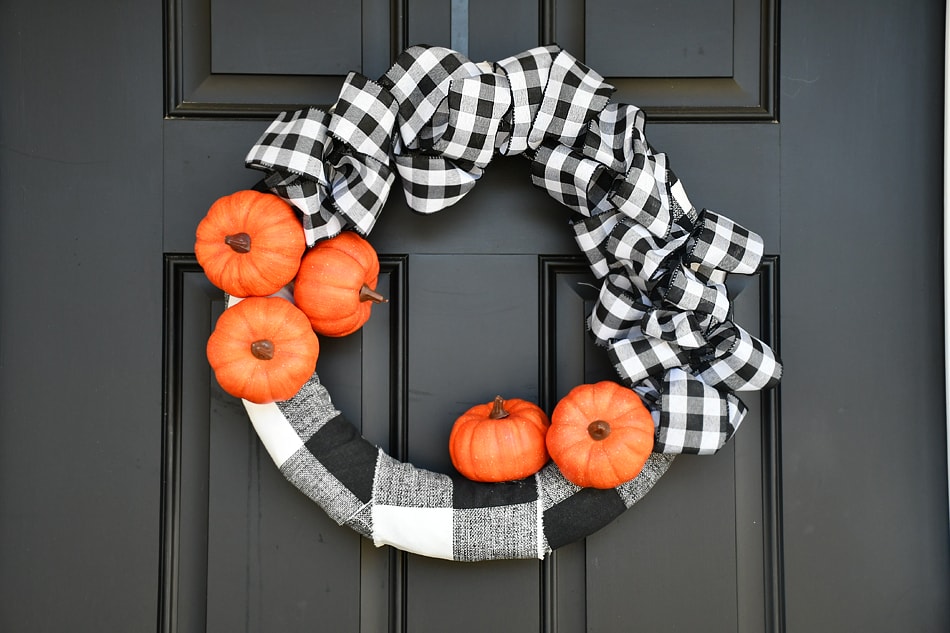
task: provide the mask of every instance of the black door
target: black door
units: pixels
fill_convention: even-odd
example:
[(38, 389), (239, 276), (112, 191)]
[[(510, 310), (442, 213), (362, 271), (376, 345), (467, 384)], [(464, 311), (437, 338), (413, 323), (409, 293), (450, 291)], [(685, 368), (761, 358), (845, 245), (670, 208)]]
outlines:
[[(801, 631), (944, 631), (950, 628), (950, 571), (941, 288), (943, 3), (775, 2), (384, 1), (255, 3), (169, 0), (104, 6), (7, 3), (0, 29), (0, 424), (0, 629), (7, 631)], [(644, 107), (651, 145), (666, 153), (695, 206), (719, 211), (764, 236), (767, 252), (757, 273), (736, 286), (736, 321), (780, 350), (786, 368), (780, 389), (742, 396), (750, 411), (734, 439), (716, 456), (679, 457), (648, 495), (610, 525), (540, 561), (449, 562), (378, 547), (332, 520), (283, 478), (258, 440), (239, 401), (221, 392), (208, 368), (203, 345), (224, 304), (193, 259), (194, 227), (216, 197), (256, 184), (261, 174), (243, 168), (244, 155), (279, 111), (333, 103), (349, 69), (379, 78), (401, 50), (415, 42), (451, 47), (475, 61), (496, 60), (555, 41), (618, 88), (612, 100)], [(358, 335), (324, 342), (318, 369), (338, 408), (371, 440), (399, 459), (437, 471), (451, 471), (446, 445), (451, 421), (470, 405), (503, 393), (552, 406), (573, 385), (614, 376), (605, 355), (584, 332), (591, 276), (574, 243), (567, 210), (530, 183), (530, 164), (521, 157), (498, 157), (461, 203), (428, 217), (410, 212), (397, 186), (370, 237), (382, 259), (381, 291), (390, 297)]]

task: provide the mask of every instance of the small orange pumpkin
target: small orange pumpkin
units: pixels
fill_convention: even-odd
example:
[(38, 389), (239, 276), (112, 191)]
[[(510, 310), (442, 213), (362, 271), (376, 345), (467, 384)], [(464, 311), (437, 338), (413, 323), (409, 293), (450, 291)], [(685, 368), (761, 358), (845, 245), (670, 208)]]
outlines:
[(545, 444), (545, 437), (550, 423), (548, 417), (540, 407), (528, 401), (517, 399), (505, 400), (498, 395), (493, 402), (474, 406), (459, 417), (454, 424), (449, 439), (450, 457), (455, 468), (468, 479), (483, 482), (500, 482), (520, 479), (536, 473), (550, 460)]
[(331, 238), (319, 242), (304, 255), (294, 286), (294, 299), (296, 304), (309, 318), (314, 331), (324, 336), (341, 337), (353, 333), (363, 326), (370, 317), (373, 304), (387, 301), (376, 291), (379, 272), (379, 262), (375, 249), (363, 238), (350, 230)]
[(654, 423), (651, 415), (635, 392), (614, 382), (605, 381), (577, 386), (559, 401), (551, 415), (551, 427), (546, 437), (547, 447), (552, 458), (566, 479), (579, 486), (605, 489), (615, 487), (636, 477), (652, 452), (654, 440)]
[(296, 394), (313, 373), (319, 353), (319, 342), (306, 316), (289, 301), (278, 297), (249, 297), (228, 308), (219, 318), (207, 344), (207, 358), (221, 387), (229, 394), (259, 404), (289, 399)]
[(249, 190), (235, 192), (214, 202), (196, 229), (195, 255), (206, 275), (213, 284), (229, 294), (239, 297), (262, 296), (273, 294), (292, 281), (297, 272), (306, 244), (303, 228), (292, 207), (276, 195)]

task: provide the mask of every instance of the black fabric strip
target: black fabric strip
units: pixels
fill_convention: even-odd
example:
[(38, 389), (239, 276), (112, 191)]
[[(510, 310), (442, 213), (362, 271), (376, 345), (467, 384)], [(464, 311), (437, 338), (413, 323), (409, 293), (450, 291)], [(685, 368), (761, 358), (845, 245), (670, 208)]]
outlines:
[(583, 538), (592, 534), (605, 526), (625, 511), (626, 507), (615, 489), (605, 489), (583, 488), (575, 494), (545, 511), (543, 515), (544, 532), (550, 547), (554, 549)]
[(476, 482), (460, 477), (453, 477), (453, 507), (457, 509), (469, 509), (506, 506), (533, 502), (537, 500), (537, 486), (534, 478), (527, 478), (519, 481), (499, 483), (488, 483)]
[(306, 444), (307, 448), (327, 469), (333, 475), (361, 501), (366, 502), (371, 501), (378, 452), (378, 448), (364, 439), (354, 426), (345, 420), (342, 415), (338, 415), (327, 422)]

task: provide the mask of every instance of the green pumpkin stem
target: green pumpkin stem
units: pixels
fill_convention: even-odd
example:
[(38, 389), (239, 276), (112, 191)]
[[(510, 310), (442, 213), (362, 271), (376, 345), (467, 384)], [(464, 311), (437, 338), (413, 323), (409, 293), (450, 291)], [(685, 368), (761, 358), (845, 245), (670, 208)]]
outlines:
[(495, 420), (507, 417), (509, 414), (504, 407), (504, 399), (499, 395), (494, 398), (492, 410), (489, 415), (489, 418)]
[(223, 241), (236, 252), (241, 253), (248, 253), (251, 249), (251, 238), (249, 234), (245, 232), (241, 232), (233, 235), (226, 235)]
[(610, 424), (603, 420), (595, 420), (588, 425), (588, 432), (592, 439), (596, 441), (599, 441), (604, 439), (610, 435), (611, 429)]
[(365, 283), (360, 290), (359, 295), (360, 302), (371, 301), (375, 303), (386, 303), (388, 300), (374, 290), (369, 288)]
[(275, 345), (271, 340), (265, 339), (261, 339), (251, 343), (250, 348), (252, 355), (256, 358), (262, 360), (270, 360), (274, 357), (275, 351)]

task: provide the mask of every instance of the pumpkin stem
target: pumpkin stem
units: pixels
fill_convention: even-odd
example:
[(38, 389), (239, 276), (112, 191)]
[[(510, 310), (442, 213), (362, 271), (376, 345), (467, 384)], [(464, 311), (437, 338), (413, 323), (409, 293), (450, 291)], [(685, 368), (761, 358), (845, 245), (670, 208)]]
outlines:
[(250, 348), (252, 355), (256, 358), (262, 360), (270, 360), (274, 357), (275, 351), (274, 343), (270, 340), (266, 339), (261, 339), (251, 343)]
[(510, 414), (504, 409), (504, 399), (499, 395), (494, 398), (492, 410), (489, 415), (489, 419), (501, 419), (506, 417)]
[(389, 301), (374, 290), (370, 288), (364, 283), (359, 293), (359, 298), (361, 302), (368, 301), (372, 301), (375, 303), (383, 303)]
[(604, 439), (610, 435), (611, 429), (610, 424), (603, 420), (595, 420), (588, 425), (588, 432), (592, 439), (596, 441), (599, 441)]
[(225, 244), (229, 245), (235, 252), (242, 253), (248, 253), (251, 249), (251, 238), (249, 234), (245, 232), (240, 232), (240, 233), (225, 236), (224, 240)]

